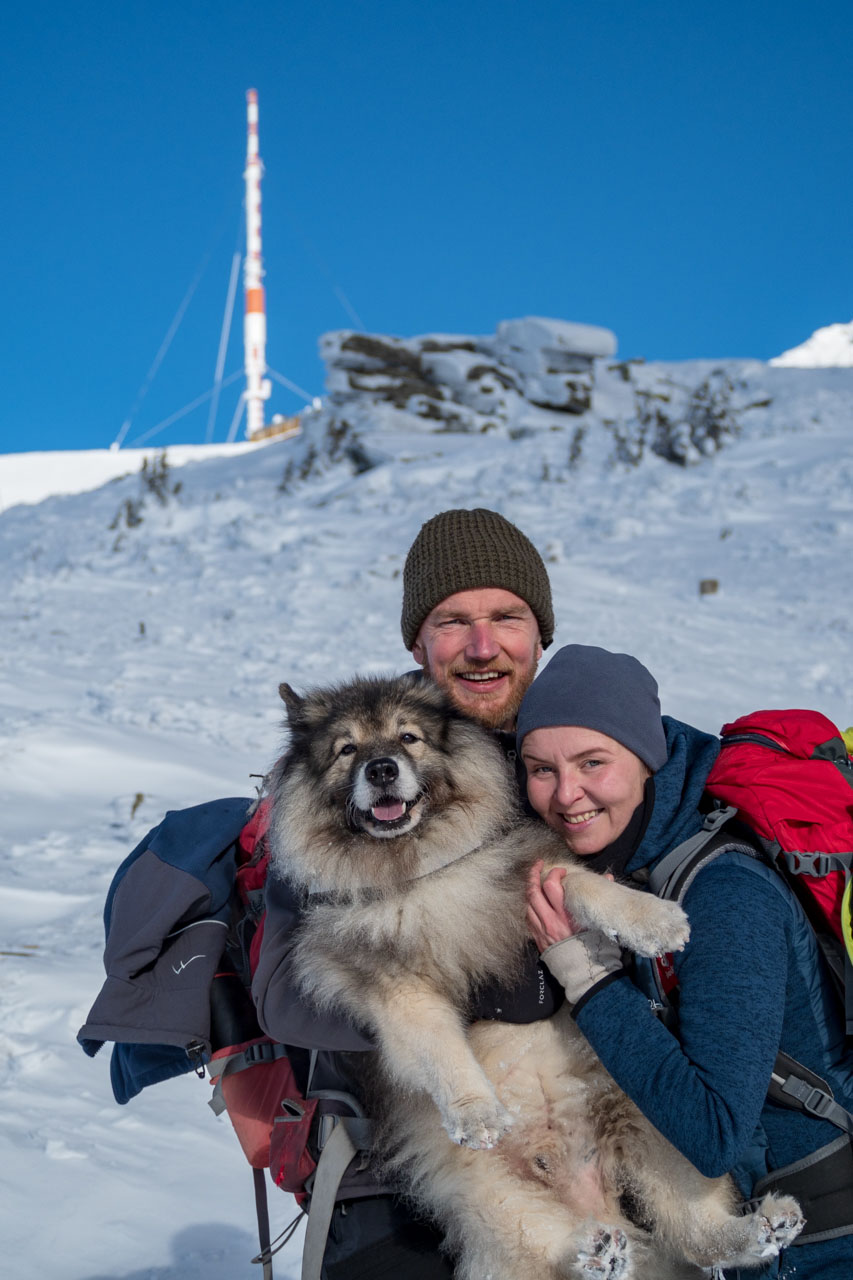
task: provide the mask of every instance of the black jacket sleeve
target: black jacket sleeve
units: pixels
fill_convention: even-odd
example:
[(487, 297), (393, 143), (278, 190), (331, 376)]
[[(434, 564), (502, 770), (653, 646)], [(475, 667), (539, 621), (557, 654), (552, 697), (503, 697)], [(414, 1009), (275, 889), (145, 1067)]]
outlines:
[(265, 1033), (277, 1041), (311, 1049), (360, 1051), (374, 1048), (373, 1042), (342, 1013), (320, 1012), (298, 992), (290, 974), (289, 958), (300, 917), (300, 907), (294, 892), (284, 880), (271, 871), (266, 884), (266, 915), (258, 965), (251, 985), (260, 1024)]

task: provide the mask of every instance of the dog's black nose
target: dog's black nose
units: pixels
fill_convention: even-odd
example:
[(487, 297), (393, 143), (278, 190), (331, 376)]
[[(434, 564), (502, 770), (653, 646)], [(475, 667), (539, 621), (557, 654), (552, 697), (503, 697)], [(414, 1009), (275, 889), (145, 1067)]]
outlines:
[(365, 768), (365, 776), (368, 782), (374, 785), (381, 785), (393, 782), (399, 776), (399, 769), (397, 764), (391, 757), (381, 757), (368, 762)]

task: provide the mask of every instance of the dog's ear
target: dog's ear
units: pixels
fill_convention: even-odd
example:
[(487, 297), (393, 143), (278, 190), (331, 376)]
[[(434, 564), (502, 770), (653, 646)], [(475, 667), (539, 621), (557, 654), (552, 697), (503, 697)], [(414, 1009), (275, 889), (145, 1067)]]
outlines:
[(281, 698), (284, 702), (287, 710), (288, 721), (292, 723), (297, 720), (304, 706), (304, 698), (300, 697), (292, 688), (288, 683), (284, 682), (279, 685), (278, 691)]

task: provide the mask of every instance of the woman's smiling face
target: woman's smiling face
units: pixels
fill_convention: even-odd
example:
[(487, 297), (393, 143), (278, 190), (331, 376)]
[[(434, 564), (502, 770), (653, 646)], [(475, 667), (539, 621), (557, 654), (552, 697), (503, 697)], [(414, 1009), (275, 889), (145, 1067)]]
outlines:
[(614, 739), (598, 731), (579, 726), (549, 726), (532, 730), (522, 739), (521, 754), (527, 773), (527, 790), (531, 805), (547, 824), (562, 835), (570, 851), (581, 857), (599, 853), (622, 834), (643, 798), (644, 785), (650, 771), (641, 759)]

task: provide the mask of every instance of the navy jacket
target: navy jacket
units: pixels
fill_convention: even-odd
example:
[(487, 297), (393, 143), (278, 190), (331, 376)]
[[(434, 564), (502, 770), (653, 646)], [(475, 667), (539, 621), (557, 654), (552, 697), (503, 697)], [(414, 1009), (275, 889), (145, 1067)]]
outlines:
[(146, 1086), (184, 1072), (208, 1059), (210, 1052), (210, 987), (225, 945), (236, 866), (236, 840), (256, 801), (229, 797), (167, 814), (161, 823), (148, 834), (118, 868), (107, 898), (104, 916), (106, 981), (77, 1037), (84, 1051), (93, 1057), (106, 1041), (115, 1041), (111, 1062), (111, 1082), (117, 1102), (125, 1103)]

